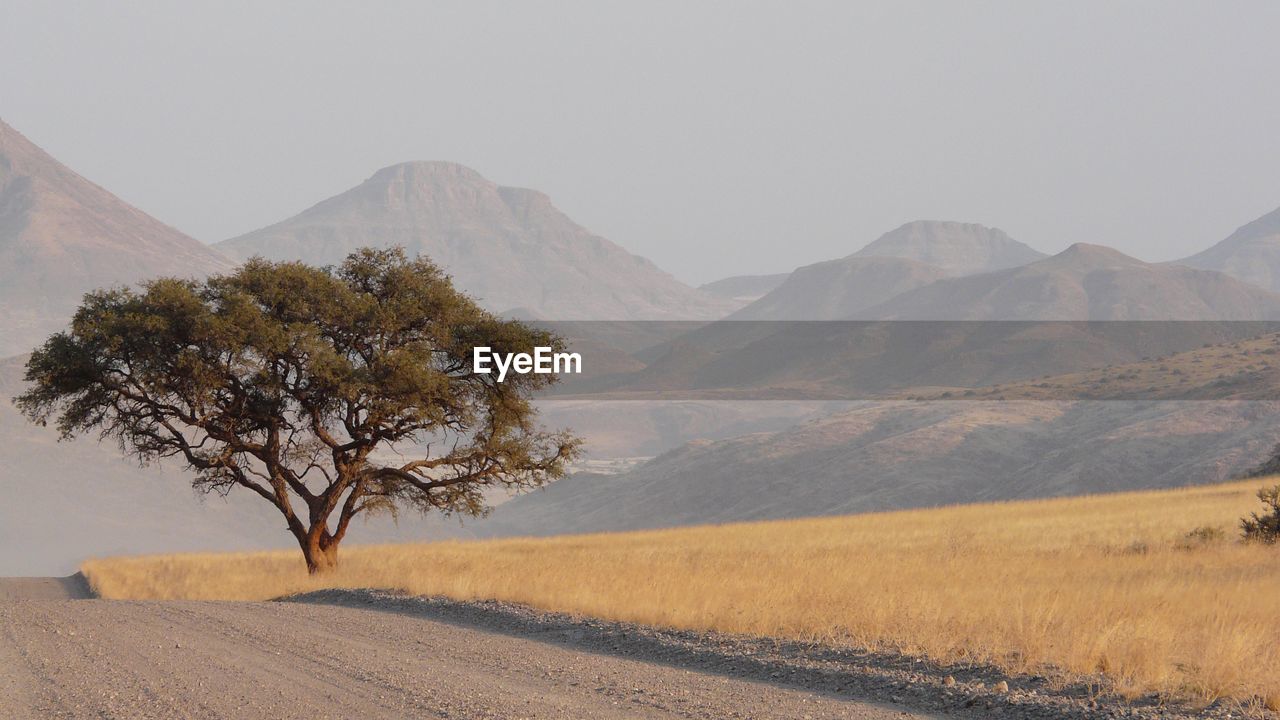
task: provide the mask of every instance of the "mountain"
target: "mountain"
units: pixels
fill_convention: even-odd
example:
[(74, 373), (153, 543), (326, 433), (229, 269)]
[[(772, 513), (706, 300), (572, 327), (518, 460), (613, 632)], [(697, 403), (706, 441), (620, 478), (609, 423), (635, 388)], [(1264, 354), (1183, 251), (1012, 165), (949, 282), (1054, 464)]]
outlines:
[(946, 277), (964, 276), (1019, 266), (1044, 258), (1043, 254), (1011, 238), (1001, 230), (980, 225), (954, 222), (916, 221), (890, 231), (852, 255), (799, 268), (769, 292), (732, 315), (733, 320), (834, 320), (848, 318), (865, 309), (882, 303), (902, 293), (922, 287)]
[(948, 279), (911, 291), (853, 315), (862, 319), (902, 320), (1253, 320), (1280, 319), (1280, 296), (1215, 271), (1165, 264), (1149, 264), (1106, 247), (1078, 243), (1057, 255), (1019, 267), (967, 277)]
[(26, 351), (66, 323), (85, 292), (99, 287), (133, 283), (160, 275), (197, 276), (229, 269), (233, 264), (210, 248), (151, 217), (65, 167), (11, 127), (0, 121), (0, 357)]
[(855, 256), (800, 267), (792, 273), (774, 290), (730, 316), (731, 320), (833, 320), (851, 317), (856, 313), (907, 291), (928, 285), (947, 276), (942, 268), (906, 258), (893, 257)]
[(1175, 262), (1179, 264), (1201, 269), (1220, 271), (1238, 279), (1280, 293), (1280, 208), (1239, 228), (1228, 237), (1207, 250)]
[(914, 221), (887, 233), (857, 252), (853, 257), (891, 257), (904, 258), (935, 266), (952, 276), (961, 276), (988, 272), (1020, 266), (1047, 257), (1042, 253), (1013, 239), (1001, 230), (977, 224), (940, 221)]
[(358, 247), (404, 246), (409, 252), (425, 254), (447, 270), (458, 286), (495, 313), (519, 309), (519, 315), (559, 320), (706, 319), (721, 317), (733, 308), (735, 303), (688, 287), (646, 260), (582, 228), (554, 207), (547, 196), (534, 190), (498, 186), (465, 166), (441, 162), (412, 162), (384, 168), (357, 187), (322, 202), (290, 219), (218, 244), (217, 248), (237, 260), (257, 255), (276, 260), (299, 260), (316, 265), (334, 264)]
[(997, 500), (1034, 498), (1208, 483), (1232, 478), (1265, 460), (1280, 430), (1280, 402), (979, 401), (878, 402), (779, 431), (752, 434), (726, 440), (692, 442), (620, 475), (575, 475), (504, 504), (473, 532), (483, 535), (560, 534), (828, 515)]
[(698, 289), (711, 295), (736, 301), (744, 305), (762, 297), (782, 284), (788, 278), (789, 272), (765, 275), (749, 275), (733, 276), (701, 285)]

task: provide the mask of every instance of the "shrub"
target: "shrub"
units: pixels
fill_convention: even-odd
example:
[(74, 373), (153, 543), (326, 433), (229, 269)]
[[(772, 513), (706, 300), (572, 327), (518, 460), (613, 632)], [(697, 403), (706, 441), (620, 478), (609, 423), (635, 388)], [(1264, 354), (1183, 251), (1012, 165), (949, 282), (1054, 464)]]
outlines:
[(1247, 518), (1242, 519), (1241, 523), (1244, 539), (1249, 542), (1257, 542), (1270, 545), (1280, 540), (1280, 484), (1273, 487), (1260, 489), (1257, 494), (1259, 498), (1267, 508), (1264, 514), (1253, 513)]
[(1217, 526), (1204, 525), (1195, 528), (1187, 533), (1177, 544), (1178, 549), (1194, 549), (1216, 544), (1226, 539), (1226, 533), (1222, 527)]

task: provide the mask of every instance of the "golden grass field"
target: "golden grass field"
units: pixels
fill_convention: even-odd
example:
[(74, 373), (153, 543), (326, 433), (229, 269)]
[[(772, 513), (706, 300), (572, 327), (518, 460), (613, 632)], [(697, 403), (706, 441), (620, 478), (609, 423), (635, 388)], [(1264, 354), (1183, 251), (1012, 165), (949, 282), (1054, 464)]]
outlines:
[[(178, 555), (92, 560), (83, 569), (95, 589), (106, 598), (259, 600), (325, 587), (374, 587), (464, 599), (495, 598), (542, 608), (655, 625), (795, 638), (908, 653), (946, 661), (992, 663), (1013, 672), (1035, 672), (1066, 680), (1103, 675), (1114, 691), (1130, 696), (1151, 692), (1203, 701), (1225, 696), (1280, 706), (1280, 548), (1237, 543), (1239, 517), (1261, 507), (1253, 494), (1275, 478), (1187, 489), (618, 534), (345, 548), (337, 572), (314, 580), (306, 575), (299, 552)], [(1191, 543), (1186, 535), (1200, 526), (1220, 527), (1227, 539)]]

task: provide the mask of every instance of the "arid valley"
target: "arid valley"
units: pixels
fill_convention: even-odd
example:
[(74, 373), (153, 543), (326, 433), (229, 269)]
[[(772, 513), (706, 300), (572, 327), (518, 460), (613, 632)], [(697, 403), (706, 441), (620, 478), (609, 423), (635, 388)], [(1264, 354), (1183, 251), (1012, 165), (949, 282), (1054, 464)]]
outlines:
[(0, 336), (0, 720), (264, 719), (987, 718), (1280, 719), (1280, 292), (1280, 100), (1258, 69), (1279, 64), (1280, 9), (1270, 4), (942, 2), (383, 4), (0, 3)]

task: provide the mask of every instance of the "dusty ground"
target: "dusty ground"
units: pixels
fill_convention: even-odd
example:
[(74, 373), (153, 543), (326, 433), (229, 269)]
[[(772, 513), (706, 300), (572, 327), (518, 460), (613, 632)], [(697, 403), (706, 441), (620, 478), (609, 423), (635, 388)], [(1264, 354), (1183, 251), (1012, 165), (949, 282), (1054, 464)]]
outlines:
[(381, 609), (320, 603), (146, 602), (64, 599), (84, 593), (76, 580), (0, 580), (0, 719), (40, 718), (382, 718), (866, 718), (926, 717), (835, 696), (619, 656)]
[(377, 591), (322, 591), (277, 602), (116, 601), (89, 599), (84, 581), (74, 578), (0, 579), (0, 720), (43, 718), (257, 718), (313, 720), (348, 718), (567, 719), (678, 718), (851, 718), (867, 720), (953, 717), (1076, 720), (1120, 717), (1173, 720), (1275, 718), (1262, 709), (1221, 702), (1200, 710), (1096, 696), (1088, 687), (1057, 687), (1039, 677), (1006, 677), (986, 667), (934, 667), (908, 657), (871, 654), (757, 638), (665, 630), (538, 611), (519, 605), (410, 597)]

